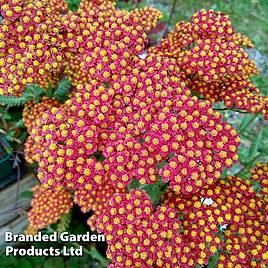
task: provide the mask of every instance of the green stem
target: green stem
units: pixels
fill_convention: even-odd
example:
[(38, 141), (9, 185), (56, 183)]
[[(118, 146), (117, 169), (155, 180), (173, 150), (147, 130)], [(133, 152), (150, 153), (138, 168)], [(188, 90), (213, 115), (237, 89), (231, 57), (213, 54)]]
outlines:
[(171, 10), (169, 15), (169, 19), (167, 23), (165, 32), (164, 33), (163, 37), (167, 37), (166, 36), (168, 32), (169, 28), (173, 15), (175, 11), (175, 7), (177, 2), (177, 0), (173, 0), (173, 2)]
[(227, 108), (213, 108), (213, 110), (218, 111), (231, 111), (245, 114), (249, 114), (249, 112), (236, 109), (229, 108), (231, 109)]

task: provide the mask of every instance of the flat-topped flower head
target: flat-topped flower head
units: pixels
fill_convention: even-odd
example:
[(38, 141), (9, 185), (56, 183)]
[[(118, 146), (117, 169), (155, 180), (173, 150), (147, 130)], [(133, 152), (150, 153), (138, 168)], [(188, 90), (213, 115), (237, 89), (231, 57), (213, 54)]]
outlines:
[(28, 218), (31, 229), (36, 230), (40, 230), (58, 221), (62, 215), (66, 214), (69, 212), (73, 205), (70, 192), (62, 190), (63, 191), (56, 191), (51, 189), (47, 189), (41, 186), (35, 186), (33, 189), (33, 198), (31, 204), (31, 208), (28, 214)]
[(144, 7), (146, 8), (139, 9), (135, 9), (129, 13), (132, 15), (139, 20), (139, 21), (145, 29), (147, 32), (156, 27), (158, 20), (159, 20), (163, 17), (162, 13), (158, 9), (151, 7)]
[(261, 188), (260, 194), (264, 195), (264, 196), (268, 197), (268, 163), (257, 163), (255, 167), (251, 170), (251, 179), (255, 182), (259, 183)]
[(207, 188), (200, 191), (198, 195), (192, 195), (187, 198), (174, 192), (169, 190), (164, 194), (163, 199), (164, 204), (169, 207), (176, 210), (180, 217), (183, 226), (182, 239), (186, 243), (185, 247), (191, 248), (192, 258), (196, 257), (194, 262), (200, 265), (207, 264), (209, 256), (213, 255), (216, 251), (221, 249), (219, 260), (217, 267), (228, 267), (229, 264), (240, 267), (262, 267), (267, 260), (267, 248), (266, 244), (267, 238), (265, 231), (267, 220), (266, 212), (267, 208), (267, 198), (263, 197), (256, 193), (250, 181), (241, 179), (236, 177), (227, 177), (226, 179), (218, 181), (217, 183)]
[(125, 189), (116, 188), (110, 181), (108, 177), (106, 180), (102, 180), (101, 184), (97, 185), (92, 184), (91, 189), (85, 190), (76, 190), (74, 193), (74, 202), (80, 207), (82, 212), (86, 213), (87, 212), (92, 211), (93, 215), (89, 217), (87, 223), (93, 232), (96, 228), (96, 222), (98, 218), (105, 210), (109, 201), (115, 193), (125, 193)]
[(36, 103), (33, 101), (25, 103), (22, 114), (23, 118), (23, 122), (29, 133), (30, 133), (34, 125), (35, 120), (44, 112), (47, 110), (51, 109), (53, 107), (59, 107), (60, 105), (60, 103), (55, 99), (54, 98), (42, 97), (40, 102)]
[(107, 256), (112, 262), (108, 267), (125, 267), (129, 266), (134, 267), (160, 267), (167, 264), (171, 265), (179, 262), (175, 253), (177, 247), (181, 245), (181, 240), (178, 234), (180, 223), (175, 212), (171, 209), (165, 206), (158, 207), (154, 210), (150, 199), (143, 190), (133, 190), (129, 193), (125, 194), (115, 194), (109, 202), (105, 210), (99, 218), (97, 224), (97, 228), (99, 232), (103, 232), (106, 236), (108, 245)]
[(263, 96), (250, 80), (250, 77), (259, 73), (255, 64), (249, 57), (243, 47), (253, 47), (253, 43), (246, 37), (236, 32), (231, 24), (231, 20), (226, 15), (221, 12), (210, 10), (202, 10), (195, 13), (192, 17), (190, 22), (181, 22), (177, 23), (175, 29), (169, 33), (167, 37), (163, 38), (160, 44), (149, 49), (149, 54), (153, 54), (173, 58), (177, 60), (177, 65), (186, 73), (188, 89), (201, 95), (205, 98), (213, 102), (224, 101), (224, 104), (229, 108), (233, 107), (253, 113), (263, 113), (265, 119), (267, 116), (267, 97)]
[(204, 10), (204, 9), (197, 12), (192, 16), (191, 20), (193, 35), (195, 39), (206, 38), (226, 37), (231, 36), (234, 32), (234, 30), (231, 24), (231, 20), (228, 17), (228, 16), (221, 12), (212, 10)]
[[(1, 79), (2, 79), (0, 91), (0, 95), (11, 95), (20, 96), (23, 92), (28, 84), (36, 83), (46, 87), (50, 83), (52, 84), (60, 78), (61, 74), (64, 55), (64, 51), (60, 51), (58, 45), (63, 36), (59, 32), (60, 22), (58, 21), (60, 12), (56, 15), (58, 11), (58, 7), (53, 8), (55, 1), (50, 5), (45, 1), (36, 1), (32, 3), (25, 1), (10, 0), (1, 5), (1, 13), (4, 18), (0, 28), (1, 38), (1, 60), (0, 64), (1, 70)], [(64, 1), (57, 1), (58, 5), (65, 3)]]
[(170, 181), (170, 187), (175, 191), (180, 193), (189, 194), (195, 193), (205, 187), (214, 183), (220, 178), (224, 167), (232, 166), (238, 159), (237, 150), (240, 140), (237, 132), (228, 124), (221, 122), (221, 114), (212, 110), (210, 102), (206, 101), (200, 101), (195, 97), (182, 96), (176, 99), (170, 107), (160, 110), (155, 120), (151, 125), (145, 136), (145, 143), (151, 155), (160, 162), (167, 160), (167, 164), (159, 170), (161, 175), (166, 182)]

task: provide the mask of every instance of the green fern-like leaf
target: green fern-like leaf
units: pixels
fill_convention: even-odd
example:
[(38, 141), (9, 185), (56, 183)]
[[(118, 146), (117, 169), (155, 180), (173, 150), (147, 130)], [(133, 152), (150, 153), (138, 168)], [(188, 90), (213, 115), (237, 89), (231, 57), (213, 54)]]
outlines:
[(31, 100), (38, 101), (40, 100), (40, 96), (44, 93), (44, 90), (37, 85), (33, 84), (29, 84), (31, 85), (27, 85), (27, 86), (21, 97), (9, 96), (0, 95), (0, 103), (1, 105), (5, 105), (11, 107), (16, 106), (20, 106)]
[(72, 217), (72, 213), (70, 210), (69, 213), (65, 214), (66, 215), (61, 216), (59, 223), (57, 225), (57, 232), (61, 233), (65, 231), (69, 228), (71, 221)]
[(27, 98), (24, 96), (21, 97), (9, 96), (0, 95), (0, 103), (1, 105), (5, 105), (11, 107), (16, 106), (20, 106), (24, 104), (26, 101), (27, 103)]
[(26, 89), (27, 90), (25, 91), (30, 93), (31, 92), (33, 96), (37, 97), (43, 94), (44, 94), (44, 90), (42, 88), (35, 84), (29, 84), (31, 85), (27, 85)]
[(31, 101), (32, 100), (36, 102), (39, 102), (42, 95), (44, 95), (45, 91), (37, 85), (35, 84), (29, 84), (31, 85), (27, 85), (25, 92), (24, 91), (23, 96), (27, 98), (27, 101)]
[(63, 102), (68, 99), (68, 94), (71, 87), (71, 82), (66, 78), (62, 79), (59, 83), (58, 88), (55, 90), (54, 95), (54, 96), (58, 101)]

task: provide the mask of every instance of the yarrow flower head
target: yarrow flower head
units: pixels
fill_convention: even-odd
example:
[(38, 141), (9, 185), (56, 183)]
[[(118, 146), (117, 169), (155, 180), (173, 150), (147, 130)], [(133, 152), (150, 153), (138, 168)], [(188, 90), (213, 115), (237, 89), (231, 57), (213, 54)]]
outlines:
[[(156, 182), (160, 174), (166, 181), (170, 181), (173, 189), (178, 192), (190, 193), (195, 192), (219, 179), (223, 168), (230, 166), (237, 161), (237, 148), (239, 144), (239, 138), (237, 132), (228, 124), (221, 122), (220, 113), (214, 112), (209, 101), (204, 102), (190, 96), (179, 70), (174, 66), (174, 61), (153, 56), (143, 60), (136, 58), (133, 63), (133, 70), (119, 79), (103, 83), (94, 79), (87, 85), (79, 84), (73, 97), (60, 107), (45, 111), (41, 117), (35, 121), (35, 127), (31, 134), (36, 142), (45, 146), (46, 150), (40, 152), (39, 178), (47, 187), (51, 186), (59, 188), (66, 187), (73, 189), (89, 189), (93, 183), (100, 184), (105, 177), (109, 177), (116, 187), (125, 188), (134, 178), (143, 184)], [(101, 152), (105, 158), (101, 161), (95, 161), (95, 152)], [(167, 166), (161, 169), (159, 174), (158, 163), (169, 160)], [(189, 173), (194, 175), (189, 179)]]
[(235, 177), (230, 177), (220, 181), (206, 189), (203, 189), (198, 195), (193, 195), (186, 199), (182, 195), (178, 195), (169, 190), (164, 195), (163, 200), (165, 205), (177, 210), (181, 216), (183, 229), (182, 237), (183, 241), (187, 241), (192, 247), (191, 252), (192, 256), (198, 257), (197, 262), (200, 265), (206, 264), (209, 256), (214, 254), (216, 250), (222, 249), (217, 267), (228, 267), (228, 265), (243, 267), (262, 267), (267, 260), (267, 236), (264, 232), (267, 220), (265, 213), (267, 206), (267, 198), (263, 199), (254, 191), (253, 186), (249, 180), (245, 180)]
[(251, 179), (255, 182), (259, 183), (259, 185), (261, 188), (260, 194), (264, 195), (264, 196), (268, 197), (268, 163), (257, 163), (255, 169), (254, 167), (251, 171)]
[(240, 140), (236, 131), (229, 125), (221, 122), (221, 116), (218, 112), (214, 112), (211, 107), (209, 101), (201, 102), (195, 97), (183, 96), (173, 102), (169, 109), (165, 108), (158, 113), (156, 121), (152, 123), (145, 137), (145, 143), (148, 147), (151, 155), (161, 161), (168, 159), (166, 165), (159, 170), (165, 182), (170, 181), (170, 187), (177, 192), (181, 192), (185, 194), (193, 193), (213, 183), (220, 178), (224, 167), (229, 167), (238, 160), (237, 150)]
[[(122, 72), (128, 64), (132, 55), (142, 53), (147, 41), (145, 30), (155, 26), (157, 20), (161, 18), (161, 13), (155, 9), (145, 9), (133, 12), (125, 12), (115, 9), (115, 2), (107, 0), (103, 1), (81, 1), (78, 12), (73, 12), (68, 10), (67, 2), (63, 0), (57, 1), (42, 0), (31, 3), (27, 1), (10, 0), (1, 2), (1, 13), (4, 18), (0, 28), (0, 48), (1, 58), (0, 65), (1, 69), (0, 94), (20, 96), (28, 84), (34, 83), (46, 88), (57, 83), (64, 74), (68, 75), (74, 85), (98, 75), (102, 76), (104, 82), (108, 79), (116, 68), (120, 67)], [(151, 16), (144, 17), (149, 12)], [(98, 61), (97, 68), (94, 64)]]
[(213, 102), (223, 101), (227, 107), (231, 107), (235, 106), (240, 109), (248, 111), (251, 113), (263, 113), (265, 118), (267, 117), (267, 102), (266, 97), (262, 96), (257, 88), (252, 83), (249, 79), (250, 76), (258, 74), (257, 67), (241, 46), (253, 47), (252, 43), (247, 37), (235, 32), (230, 19), (224, 13), (211, 10), (201, 10), (193, 15), (190, 22), (181, 22), (176, 25), (175, 29), (164, 38), (159, 45), (149, 49), (149, 53), (176, 58), (178, 64), (187, 74), (189, 81), (188, 86), (191, 91), (201, 94), (205, 99), (209, 99)]
[(92, 188), (89, 190), (76, 190), (74, 193), (74, 203), (76, 203), (81, 209), (81, 211), (85, 213), (90, 211), (94, 214), (89, 217), (87, 223), (93, 232), (96, 228), (96, 222), (99, 217), (105, 210), (109, 201), (114, 194), (119, 193), (125, 193), (125, 189), (115, 188), (114, 186), (110, 181), (108, 177), (106, 180), (102, 180), (101, 184), (96, 186), (92, 184)]
[(30, 136), (26, 139), (26, 140), (24, 144), (24, 157), (27, 162), (31, 164), (35, 163), (33, 162), (38, 162), (39, 157), (38, 159), (39, 153), (40, 151), (44, 151), (45, 149), (46, 148), (39, 143), (36, 143), (34, 139)]
[[(42, 113), (51, 108), (60, 106), (60, 103), (55, 99), (54, 98), (42, 97), (41, 101), (37, 103), (33, 101), (27, 102), (24, 106), (23, 110), (22, 115), (23, 122), (29, 133), (31, 133), (35, 127), (35, 122)], [(45, 144), (41, 144), (40, 142), (36, 142), (31, 135), (30, 135), (24, 144), (24, 153), (25, 159), (28, 163), (33, 164), (34, 162), (38, 162), (40, 152), (45, 150)]]
[(58, 221), (62, 215), (66, 214), (69, 212), (73, 205), (70, 192), (64, 191), (57, 191), (50, 189), (46, 189), (43, 187), (38, 185), (33, 188), (33, 198), (31, 204), (31, 208), (28, 214), (29, 225), (31, 230), (39, 230), (44, 228)]
[(228, 177), (207, 188), (200, 191), (197, 195), (193, 194), (186, 197), (181, 194), (176, 193), (170, 189), (165, 192), (162, 198), (163, 205), (154, 208), (148, 196), (141, 190), (132, 190), (128, 193), (114, 195), (110, 200), (105, 210), (100, 216), (97, 222), (97, 230), (106, 234), (108, 245), (107, 257), (111, 259), (111, 267), (124, 267), (128, 266), (135, 267), (160, 267), (164, 266), (171, 267), (178, 265), (182, 267), (193, 267), (197, 264), (204, 265), (208, 264), (209, 257), (220, 251), (217, 267), (231, 267), (236, 265), (240, 267), (264, 267), (267, 260), (267, 237), (265, 230), (267, 219), (265, 212), (267, 208), (267, 198), (256, 193), (250, 181), (234, 177)]
[[(0, 94), (20, 96), (27, 84), (34, 83), (44, 85), (51, 83), (60, 78), (61, 69), (61, 65), (63, 61), (64, 53), (59, 50), (58, 41), (64, 37), (59, 34), (58, 26), (59, 22), (51, 19), (54, 13), (58, 8), (52, 4), (47, 6), (49, 1), (36, 1), (32, 3), (25, 1), (10, 0), (1, 2), (1, 13), (3, 16), (3, 22), (0, 28), (1, 41), (0, 46), (1, 59), (0, 63), (1, 71), (1, 81)], [(49, 36), (50, 29), (54, 32), (54, 36)]]
[(160, 267), (167, 264), (178, 264), (176, 257), (174, 256), (178, 246), (180, 246), (181, 240), (178, 234), (180, 223), (174, 210), (164, 206), (159, 207), (154, 211), (150, 199), (143, 190), (133, 190), (129, 193), (125, 194), (115, 194), (109, 202), (104, 213), (98, 218), (97, 227), (99, 232), (104, 232), (108, 243), (108, 247), (107, 256), (113, 261), (108, 267), (154, 267), (152, 266)]
[(52, 107), (56, 107), (60, 106), (60, 103), (55, 99), (54, 98), (42, 97), (40, 101), (41, 102), (36, 102), (32, 101), (25, 103), (23, 110), (22, 115), (23, 122), (29, 133), (30, 133), (34, 125), (35, 120), (44, 112), (47, 110), (51, 109)]
[(163, 16), (161, 12), (159, 10), (152, 7), (146, 7), (142, 9), (135, 9), (129, 13), (139, 20), (144, 27), (147, 32), (156, 27), (158, 20), (160, 20)]
[[(27, 1), (9, 0), (0, 2), (4, 20), (0, 28), (0, 94), (20, 96), (28, 84), (34, 83), (45, 88), (55, 85), (61, 77), (67, 76), (74, 88), (66, 102), (62, 104), (53, 99), (43, 98), (39, 104), (32, 102), (25, 105), (23, 119), (30, 135), (25, 145), (26, 159), (30, 162), (38, 162), (38, 177), (42, 184), (35, 189), (31, 210), (29, 214), (30, 230), (38, 230), (58, 221), (61, 215), (68, 213), (73, 204), (70, 192), (74, 192), (74, 202), (85, 212), (93, 212), (88, 222), (91, 229), (106, 234), (108, 246), (107, 256), (112, 262), (109, 267), (191, 267), (207, 265), (210, 257), (219, 252), (218, 267), (263, 267), (267, 261), (267, 237), (265, 233), (267, 202), (266, 166), (258, 166), (252, 172), (251, 181), (256, 180), (255, 187), (248, 181), (235, 177), (221, 178), (223, 169), (230, 167), (238, 160), (237, 152), (240, 140), (238, 133), (213, 109), (212, 102), (223, 101), (227, 107), (235, 107), (255, 113), (261, 112), (267, 117), (268, 101), (251, 82), (250, 77), (259, 71), (241, 46), (252, 47), (252, 43), (246, 37), (236, 33), (229, 18), (221, 12), (202, 10), (193, 15), (190, 22), (179, 22), (171, 33), (157, 46), (144, 53), (148, 42), (147, 32), (155, 26), (161, 15), (156, 9), (148, 8), (129, 12), (115, 9), (115, 1), (105, 0), (82, 1), (77, 12), (68, 11), (66, 1)], [(160, 182), (166, 190), (160, 203), (153, 203), (145, 191), (138, 189), (128, 191), (127, 187), (133, 181), (146, 190)], [(193, 91), (203, 95), (204, 101), (192, 95)]]
[(77, 120), (71, 117), (64, 111), (64, 107), (60, 108), (53, 107), (50, 111), (44, 112), (41, 118), (36, 120), (37, 127), (33, 129), (32, 134), (36, 142), (47, 145), (45, 151), (40, 151), (39, 168), (39, 172), (38, 177), (46, 187), (51, 186), (57, 187), (59, 189), (67, 186), (70, 188), (79, 188), (80, 185), (85, 185), (86, 189), (90, 178), (99, 183), (101, 173), (104, 174), (106, 168), (100, 161), (98, 164), (93, 155), (93, 153), (97, 150), (96, 139), (97, 132), (96, 130), (96, 126), (81, 119)]

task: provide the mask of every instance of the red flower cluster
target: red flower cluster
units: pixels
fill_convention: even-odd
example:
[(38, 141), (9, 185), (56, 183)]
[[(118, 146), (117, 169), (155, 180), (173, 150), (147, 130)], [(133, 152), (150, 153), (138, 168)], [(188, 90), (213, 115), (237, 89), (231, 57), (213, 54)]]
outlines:
[[(40, 104), (27, 104), (24, 111), (24, 121), (31, 135), (26, 144), (27, 159), (39, 162), (38, 177), (43, 185), (35, 190), (29, 218), (31, 229), (39, 229), (55, 222), (72, 207), (70, 191), (74, 191), (74, 200), (84, 213), (92, 209), (93, 215), (88, 222), (91, 228), (105, 233), (108, 243), (108, 256), (112, 261), (111, 267), (193, 267), (197, 264), (206, 265), (210, 256), (220, 251), (219, 267), (228, 267), (229, 263), (239, 267), (262, 267), (267, 260), (267, 236), (265, 232), (267, 201), (265, 195), (266, 167), (258, 167), (251, 176), (264, 185), (263, 192), (256, 194), (248, 181), (233, 177), (220, 181), (223, 168), (232, 166), (238, 159), (237, 150), (240, 138), (234, 128), (222, 121), (221, 115), (213, 110), (210, 100), (202, 101), (190, 94), (195, 90), (214, 102), (223, 100), (229, 108), (233, 105), (251, 112), (265, 112), (265, 98), (260, 96), (248, 78), (257, 72), (256, 68), (240, 45), (252, 46), (245, 37), (235, 33), (227, 16), (221, 13), (212, 11), (200, 11), (193, 16), (191, 22), (178, 23), (175, 30), (146, 56), (144, 52), (147, 42), (146, 30), (154, 26), (161, 13), (151, 8), (129, 12), (115, 9), (114, 1), (104, 0), (82, 1), (79, 10), (75, 12), (68, 11), (65, 1), (36, 1), (32, 3), (11, 0), (0, 2), (4, 20), (0, 28), (0, 72), (0, 94), (20, 95), (28, 83), (36, 83), (45, 87), (56, 82), (62, 75), (66, 75), (75, 87), (69, 100), (61, 105), (54, 100), (44, 98)], [(168, 188), (163, 197), (164, 205), (153, 208), (151, 201), (143, 190), (133, 190), (128, 194), (126, 188), (135, 179), (141, 184), (152, 184), (162, 178)]]
[[(125, 12), (115, 9), (115, 2), (106, 0), (82, 1), (80, 8), (77, 12), (68, 11), (67, 4), (65, 0), (55, 1), (42, 0), (33, 2), (12, 0), (2, 0), (0, 4), (1, 12), (4, 18), (0, 28), (0, 53), (1, 57), (0, 66), (1, 75), (0, 84), (0, 94), (20, 96), (27, 84), (35, 83), (43, 87), (56, 83), (64, 73), (70, 77), (74, 86), (77, 81), (83, 82), (83, 77), (89, 78), (98, 76), (103, 77), (103, 81), (107, 80), (118, 66), (123, 70), (131, 59), (131, 55), (141, 53), (147, 39), (142, 27), (152, 27), (160, 17), (160, 12), (154, 9), (131, 12)], [(144, 18), (149, 10), (153, 16)]]
[(41, 151), (40, 150), (44, 151), (44, 147), (43, 147), (39, 144), (35, 143), (34, 139), (30, 136), (29, 136), (25, 142), (24, 145), (24, 157), (27, 162), (31, 164), (38, 161), (38, 158), (37, 151)]
[(101, 184), (96, 187), (95, 185), (92, 185), (92, 188), (88, 190), (76, 190), (74, 193), (74, 203), (75, 203), (80, 207), (82, 212), (87, 213), (85, 212), (92, 211), (93, 215), (89, 218), (87, 222), (90, 227), (90, 228), (93, 232), (96, 228), (96, 222), (98, 218), (105, 210), (107, 206), (107, 204), (113, 195), (117, 193), (125, 193), (125, 189), (123, 189), (115, 188), (111, 183), (108, 178), (105, 180), (103, 180)]
[(108, 258), (112, 259), (112, 264), (109, 265), (110, 268), (115, 267), (162, 267), (168, 265), (178, 265), (178, 260), (176, 257), (176, 252), (181, 250), (182, 242), (178, 233), (180, 229), (180, 223), (176, 216), (176, 212), (166, 206), (158, 207), (154, 212), (150, 199), (143, 190), (133, 190), (127, 194), (115, 194), (109, 202), (104, 213), (98, 219), (97, 227), (99, 232), (104, 232), (108, 243), (108, 249), (107, 254)]
[(56, 107), (60, 106), (60, 103), (55, 99), (54, 98), (42, 97), (42, 99), (38, 102), (31, 101), (26, 103), (24, 106), (23, 110), (22, 115), (23, 122), (29, 133), (33, 129), (35, 120), (44, 112), (47, 110), (53, 108), (51, 107)]
[(109, 17), (110, 16), (115, 12), (115, 8), (116, 2), (115, 0), (94, 0), (90, 1), (86, 0), (81, 0), (80, 3), (79, 7), (78, 12), (79, 13), (87, 12), (92, 14), (93, 13), (97, 12), (103, 16)]
[(31, 204), (32, 207), (28, 214), (28, 218), (30, 225), (30, 230), (39, 230), (44, 228), (58, 221), (62, 215), (67, 214), (71, 208), (72, 208), (73, 204), (70, 193), (66, 191), (57, 191), (50, 189), (46, 189), (41, 186), (35, 186), (33, 189), (33, 198)]
[[(217, 267), (265, 267), (268, 258), (267, 251), (267, 242), (268, 238), (265, 232), (267, 225), (267, 197), (261, 196), (255, 192), (249, 180), (243, 180), (236, 177), (230, 177), (215, 184), (199, 192), (199, 195), (181, 195), (169, 189), (163, 196), (164, 205), (153, 208), (150, 200), (142, 190), (133, 190), (127, 194), (117, 194), (113, 196), (97, 221), (98, 232), (104, 232), (107, 238), (108, 246), (107, 256), (113, 261), (110, 267), (193, 267), (197, 264), (202, 266), (208, 264), (209, 257), (220, 251)], [(260, 165), (256, 168), (260, 171)]]
[(170, 188), (177, 192), (190, 193), (197, 192), (204, 187), (213, 183), (220, 178), (224, 167), (230, 167), (238, 160), (237, 149), (240, 139), (236, 131), (229, 125), (221, 122), (221, 117), (219, 113), (213, 111), (209, 102), (199, 102), (196, 97), (190, 97), (183, 96), (173, 104), (170, 110), (164, 109), (159, 112), (154, 123), (150, 127), (146, 135), (145, 141), (151, 153), (151, 156), (155, 155), (156, 159), (164, 160), (168, 158), (168, 163), (160, 171), (164, 181), (170, 181)]
[[(86, 84), (93, 79), (97, 79), (102, 82), (107, 82), (113, 80), (118, 80), (120, 76), (124, 76), (129, 68), (130, 68), (133, 57), (143, 52), (147, 39), (146, 35), (137, 18), (130, 14), (126, 14), (115, 10), (111, 16), (103, 15), (96, 12), (95, 16), (90, 16), (91, 13), (83, 13), (79, 16), (73, 18), (73, 28), (71, 29), (70, 38), (68, 42), (73, 48), (73, 50), (81, 52), (70, 57), (66, 66), (65, 73), (74, 85), (82, 84)], [(87, 29), (86, 31), (83, 26), (80, 30), (79, 28), (81, 19), (88, 21), (85, 25)], [(94, 25), (92, 25), (92, 21), (94, 21)], [(77, 38), (74, 40), (74, 35)]]
[(175, 58), (177, 58), (179, 54), (183, 49), (183, 47), (187, 47), (194, 41), (193, 37), (191, 33), (191, 23), (185, 21), (181, 21), (176, 24), (175, 29), (173, 32), (169, 32), (167, 38), (162, 39), (160, 44), (153, 47), (149, 48), (149, 52), (153, 54)]
[[(121, 188), (126, 186), (135, 178), (143, 184), (156, 182), (159, 175), (158, 163), (168, 160), (168, 165), (159, 171), (166, 181), (171, 181), (171, 187), (178, 192), (195, 192), (219, 179), (223, 168), (230, 166), (237, 161), (237, 148), (239, 144), (239, 138), (236, 131), (226, 123), (221, 122), (221, 115), (213, 111), (209, 102), (200, 101), (195, 97), (190, 97), (184, 83), (181, 81), (181, 88), (176, 87), (179, 73), (171, 61), (155, 57), (149, 57), (144, 60), (136, 59), (129, 74), (122, 76), (120, 80), (110, 81), (108, 87), (97, 81), (93, 80), (85, 86), (79, 85), (74, 96), (59, 108), (55, 107), (43, 113), (42, 117), (35, 121), (36, 126), (31, 133), (33, 139), (47, 149), (40, 152), (39, 178), (46, 187), (53, 186), (58, 188), (67, 187), (71, 189), (90, 189), (92, 184), (99, 185), (105, 177), (109, 177), (115, 186)], [(96, 160), (94, 154), (100, 151), (106, 158), (101, 162)]]
[(167, 38), (163, 39), (160, 45), (150, 48), (149, 52), (154, 54), (176, 58), (178, 66), (185, 71), (188, 77), (188, 86), (193, 92), (197, 92), (213, 102), (223, 101), (227, 107), (231, 107), (235, 106), (240, 109), (248, 111), (252, 113), (263, 113), (267, 118), (267, 100), (251, 82), (249, 77), (258, 73), (257, 68), (241, 46), (253, 47), (253, 45), (247, 37), (235, 32), (228, 17), (221, 12), (201, 10), (193, 15), (191, 22), (182, 22), (177, 24), (175, 30), (168, 34)]
[[(28, 102), (25, 104), (23, 109), (22, 116), (23, 122), (29, 133), (31, 133), (31, 132), (35, 125), (35, 120), (45, 111), (52, 108), (52, 107), (56, 107), (60, 106), (60, 103), (55, 99), (54, 98), (42, 97), (41, 101), (37, 103), (33, 102), (35, 101)], [(29, 136), (24, 144), (24, 152), (25, 160), (29, 163), (33, 163), (38, 161), (38, 152), (40, 151), (44, 151), (44, 147), (42, 144), (35, 142), (33, 138)]]
[(257, 163), (255, 168), (251, 170), (251, 179), (255, 182), (259, 183), (261, 188), (260, 194), (264, 195), (264, 196), (268, 197), (268, 163), (262, 164), (264, 163)]
[(146, 7), (142, 9), (135, 9), (129, 13), (139, 20), (144, 27), (147, 32), (156, 27), (158, 20), (162, 19), (163, 16), (161, 12), (158, 10), (154, 8), (150, 7)]
[(190, 196), (186, 200), (184, 195), (178, 195), (171, 191), (166, 192), (163, 200), (166, 205), (176, 210), (181, 216), (183, 229), (182, 238), (188, 244), (189, 250), (188, 260), (193, 260), (200, 265), (207, 264), (209, 256), (219, 250), (221, 251), (217, 267), (227, 267), (232, 264), (230, 267), (264, 267), (267, 260), (267, 236), (264, 231), (267, 226), (267, 198), (262, 198), (254, 191), (250, 181), (246, 181), (235, 177), (229, 177), (225, 180), (222, 180), (206, 189), (202, 190), (199, 194)]
[[(9, 0), (2, 0), (0, 4), (1, 12), (3, 19), (0, 29), (0, 35), (1, 39), (0, 46), (1, 59), (0, 63), (1, 71), (1, 81), (0, 94), (19, 96), (27, 84), (35, 83), (43, 85), (54, 82), (55, 78), (60, 79), (61, 65), (63, 61), (64, 54), (60, 47), (60, 40), (64, 40), (59, 30), (59, 22), (55, 23), (58, 5), (52, 5), (57, 2), (55, 1), (48, 5), (48, 1), (36, 1), (32, 3), (27, 1)], [(60, 1), (63, 3), (66, 1)]]

